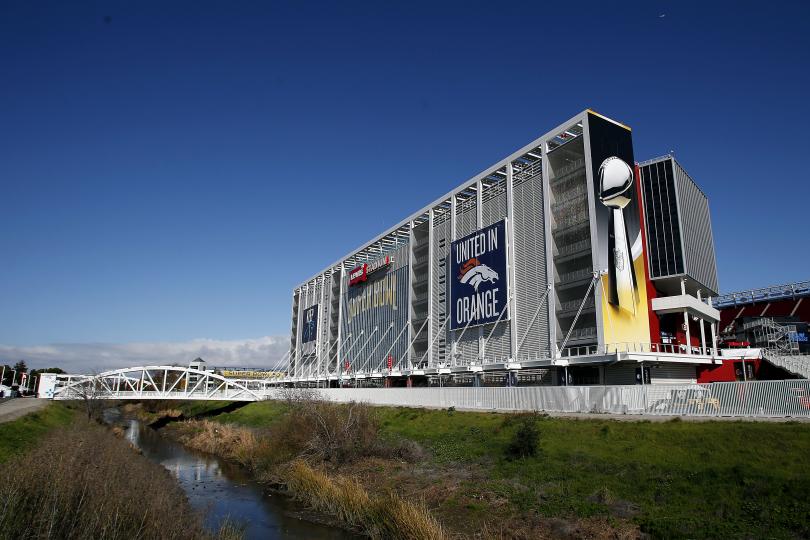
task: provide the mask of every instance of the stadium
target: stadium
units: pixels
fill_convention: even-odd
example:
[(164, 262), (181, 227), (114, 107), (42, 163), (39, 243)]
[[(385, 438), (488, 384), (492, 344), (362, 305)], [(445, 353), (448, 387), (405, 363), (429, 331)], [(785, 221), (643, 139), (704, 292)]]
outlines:
[[(728, 339), (729, 331), (751, 331), (753, 322), (727, 315), (730, 300), (723, 297), (721, 306), (712, 300), (719, 292), (708, 198), (672, 155), (636, 162), (631, 128), (588, 109), (574, 116), (419, 210), (297, 286), (293, 291), (288, 378), (289, 384), (338, 387), (575, 385), (687, 383), (734, 380), (750, 372), (735, 365), (752, 357), (751, 341)], [(771, 362), (773, 378), (800, 376)], [(785, 341), (800, 334), (795, 325), (781, 333)], [(749, 361), (751, 378), (768, 371)], [(730, 343), (746, 347), (717, 349)]]

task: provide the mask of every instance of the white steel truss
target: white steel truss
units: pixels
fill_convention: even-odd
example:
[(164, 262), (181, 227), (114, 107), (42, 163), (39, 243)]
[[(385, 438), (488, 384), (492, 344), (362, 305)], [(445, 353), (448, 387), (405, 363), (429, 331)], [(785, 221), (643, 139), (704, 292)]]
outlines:
[(256, 381), (229, 379), (213, 372), (178, 366), (152, 365), (154, 366), (131, 367), (109, 371), (96, 375), (58, 375), (53, 398), (58, 400), (105, 399), (210, 400), (247, 401), (257, 401), (262, 400), (273, 383), (272, 379)]

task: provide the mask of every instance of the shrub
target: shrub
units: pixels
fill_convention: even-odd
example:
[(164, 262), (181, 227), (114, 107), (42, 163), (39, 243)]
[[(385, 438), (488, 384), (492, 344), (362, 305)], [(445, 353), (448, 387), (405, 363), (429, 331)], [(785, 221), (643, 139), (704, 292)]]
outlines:
[[(76, 422), (72, 427), (57, 430), (43, 439), (33, 450), (0, 466), (0, 538), (123, 539), (202, 539), (212, 537), (203, 527), (200, 518), (191, 508), (183, 492), (166, 469), (133, 452), (127, 441), (117, 438), (102, 427), (89, 422)], [(236, 538), (232, 532), (225, 537)]]
[(517, 458), (530, 457), (536, 455), (540, 434), (534, 415), (522, 416), (518, 421), (518, 425), (511, 440), (506, 449), (507, 456), (511, 458)]
[(374, 454), (378, 445), (379, 425), (376, 415), (371, 407), (362, 403), (338, 404), (307, 399), (301, 399), (290, 409), (290, 413), (274, 424), (270, 430), (270, 440), (268, 450), (276, 453), (276, 464), (299, 456), (341, 464), (360, 457)]
[(401, 439), (396, 442), (387, 444), (381, 449), (380, 454), (384, 457), (391, 457), (403, 460), (409, 462), (418, 462), (426, 459), (426, 453), (422, 446), (416, 442), (410, 439)]
[(404, 500), (390, 490), (377, 497), (371, 496), (357, 481), (341, 476), (329, 476), (325, 472), (315, 469), (302, 460), (294, 460), (282, 473), (288, 488), (295, 498), (304, 502), (314, 509), (337, 517), (344, 522), (359, 528), (371, 538), (380, 539), (424, 540), (441, 540), (447, 537), (444, 530), (423, 504)]
[(187, 426), (191, 428), (188, 435), (182, 438), (183, 443), (195, 449), (221, 456), (245, 466), (253, 467), (258, 445), (258, 440), (253, 430), (226, 424), (222, 424), (206, 420), (186, 422)]

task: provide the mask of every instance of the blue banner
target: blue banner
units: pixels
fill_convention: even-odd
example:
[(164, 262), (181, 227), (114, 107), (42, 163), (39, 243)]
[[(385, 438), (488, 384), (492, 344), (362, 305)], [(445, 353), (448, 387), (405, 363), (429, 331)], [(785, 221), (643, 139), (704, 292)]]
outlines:
[(508, 313), (501, 314), (507, 307), (508, 292), (507, 287), (505, 219), (490, 226), (481, 229), (451, 244), (448, 280), (450, 284), (451, 316), (450, 329), (457, 330), (466, 327), (496, 322), (500, 318), (506, 320)]
[(317, 340), (318, 307), (317, 304), (304, 310), (302, 320), (302, 337), (301, 342), (303, 344)]

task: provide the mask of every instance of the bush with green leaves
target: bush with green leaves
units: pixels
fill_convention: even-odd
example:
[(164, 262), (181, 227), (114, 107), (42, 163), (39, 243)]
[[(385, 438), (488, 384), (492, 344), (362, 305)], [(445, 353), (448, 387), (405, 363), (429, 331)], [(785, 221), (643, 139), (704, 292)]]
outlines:
[(517, 427), (511, 440), (507, 446), (506, 451), (507, 456), (511, 458), (523, 458), (537, 455), (540, 432), (534, 414), (520, 417), (517, 423)]

